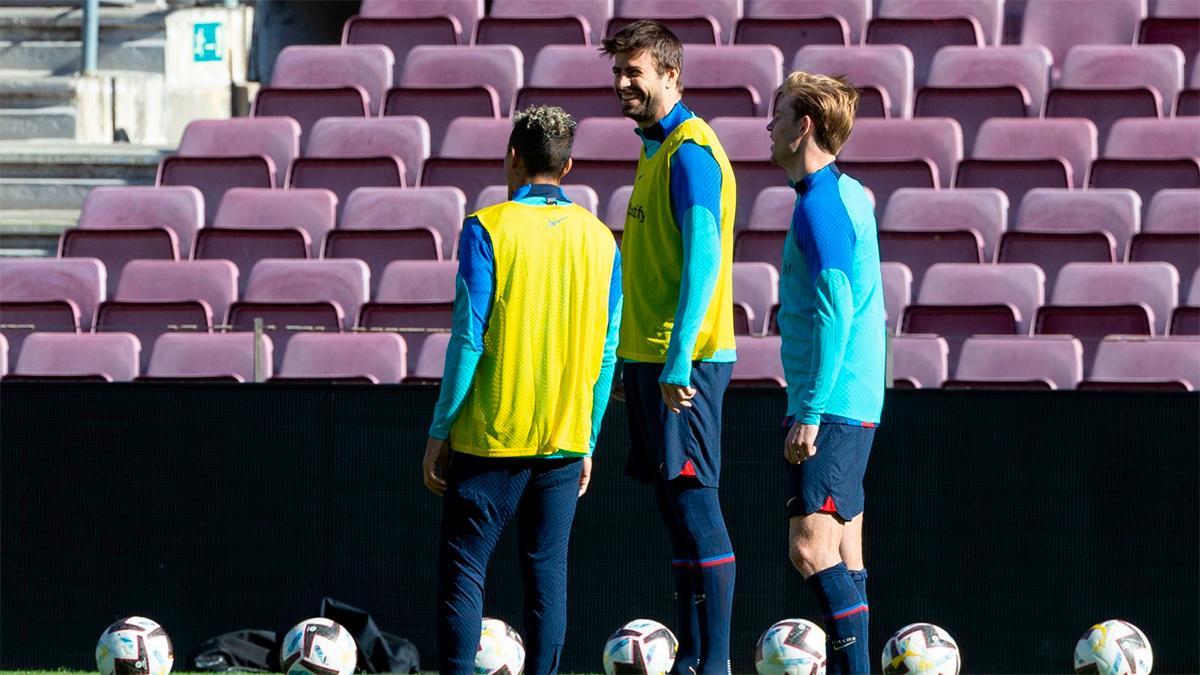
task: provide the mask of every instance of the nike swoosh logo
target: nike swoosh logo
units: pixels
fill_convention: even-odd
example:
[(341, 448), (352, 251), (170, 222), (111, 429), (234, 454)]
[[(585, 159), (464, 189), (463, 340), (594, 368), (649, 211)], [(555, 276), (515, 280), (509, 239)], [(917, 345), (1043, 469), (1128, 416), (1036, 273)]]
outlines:
[(840, 641), (833, 641), (832, 646), (834, 651), (839, 651), (856, 643), (858, 639), (855, 637), (849, 637), (851, 638), (846, 638)]
[(557, 219), (552, 219), (548, 221), (548, 225), (551, 227), (557, 226), (560, 223), (566, 220), (566, 217), (562, 217)]

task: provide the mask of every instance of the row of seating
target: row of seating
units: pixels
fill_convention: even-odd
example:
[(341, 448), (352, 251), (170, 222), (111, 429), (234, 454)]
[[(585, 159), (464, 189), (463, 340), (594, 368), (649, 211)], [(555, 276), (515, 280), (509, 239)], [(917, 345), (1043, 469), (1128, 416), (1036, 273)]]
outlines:
[[(949, 345), (945, 338), (928, 334), (908, 334), (889, 337), (890, 357), (894, 388), (1050, 389), (1191, 391), (1200, 380), (1200, 337), (1152, 338), (1114, 335), (1099, 342), (1091, 372), (1086, 371), (1083, 346), (1077, 338), (1061, 335), (1015, 336), (1009, 335), (979, 335), (967, 338), (963, 343), (957, 365), (951, 361)], [(785, 376), (779, 357), (781, 338), (777, 336), (738, 339), (738, 359), (734, 371), (734, 384), (769, 386), (785, 386)]]
[[(6, 382), (46, 380), (149, 381), (322, 381), (372, 383), (433, 383), (442, 378), (448, 333), (436, 333), (424, 342), (416, 359), (406, 359), (406, 340), (394, 333), (299, 334), (290, 339), (275, 375), (274, 341), (264, 334), (257, 343), (254, 333), (168, 333), (155, 338), (149, 359), (142, 359), (143, 343), (135, 334), (123, 332), (84, 334), (41, 332), (30, 334), (9, 375), (8, 341), (0, 334), (0, 372)], [(1113, 335), (1100, 342), (1091, 376), (1084, 380), (1083, 351), (1079, 340), (1068, 336), (977, 336), (966, 339), (953, 379), (949, 379), (948, 345), (940, 336), (919, 334), (890, 337), (893, 384), (896, 388), (1085, 389), (1192, 390), (1200, 378), (1200, 337), (1146, 338)], [(786, 386), (780, 358), (780, 337), (737, 337), (738, 358), (732, 377), (732, 386)]]

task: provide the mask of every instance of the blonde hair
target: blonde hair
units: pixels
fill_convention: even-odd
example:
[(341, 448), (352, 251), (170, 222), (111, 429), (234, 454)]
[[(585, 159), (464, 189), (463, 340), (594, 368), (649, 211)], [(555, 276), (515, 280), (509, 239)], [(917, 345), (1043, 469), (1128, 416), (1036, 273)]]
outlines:
[(859, 92), (844, 75), (829, 76), (796, 71), (791, 73), (776, 93), (790, 96), (796, 120), (809, 116), (814, 122), (814, 138), (821, 148), (834, 155), (838, 154), (850, 135), (859, 100)]

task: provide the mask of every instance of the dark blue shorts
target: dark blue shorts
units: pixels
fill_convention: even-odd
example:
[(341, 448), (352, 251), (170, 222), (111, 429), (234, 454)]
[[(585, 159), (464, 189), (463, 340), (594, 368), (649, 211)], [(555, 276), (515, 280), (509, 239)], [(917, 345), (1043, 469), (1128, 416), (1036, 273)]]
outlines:
[(692, 387), (697, 391), (690, 408), (683, 408), (679, 414), (668, 411), (663, 401), (659, 383), (664, 364), (634, 363), (626, 362), (622, 370), (631, 439), (631, 446), (626, 465), (626, 474), (642, 482), (652, 482), (656, 479), (671, 480), (681, 476), (693, 476), (705, 487), (718, 487), (721, 461), (720, 443), (723, 396), (731, 378), (733, 363), (694, 362), (691, 378)]
[(847, 424), (821, 423), (816, 440), (816, 455), (798, 464), (787, 463), (788, 485), (786, 508), (788, 517), (804, 516), (816, 512), (834, 513), (843, 520), (850, 520), (863, 512), (865, 499), (863, 481), (876, 428)]

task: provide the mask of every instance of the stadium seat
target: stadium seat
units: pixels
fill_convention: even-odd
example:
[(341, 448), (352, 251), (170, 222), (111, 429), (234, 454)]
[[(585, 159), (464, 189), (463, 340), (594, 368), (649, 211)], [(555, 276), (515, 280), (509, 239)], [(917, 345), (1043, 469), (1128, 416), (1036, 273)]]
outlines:
[[(137, 380), (191, 380), (256, 382), (254, 349), (255, 335), (252, 331), (230, 333), (166, 333), (155, 341), (146, 373)], [(265, 333), (262, 337), (262, 351), (259, 366), (263, 380), (272, 376), (275, 351), (271, 337)]]
[(1194, 88), (1189, 88), (1182, 90), (1179, 93), (1174, 111), (1175, 117), (1193, 116), (1200, 116), (1200, 89)]
[(92, 189), (85, 198), (79, 216), (78, 227), (89, 229), (104, 228), (132, 228), (161, 227), (173, 230), (177, 237), (181, 254), (190, 251), (195, 231), (205, 225), (205, 207), (203, 195), (196, 188), (189, 186), (161, 187), (126, 186), (100, 186)]
[(775, 91), (782, 82), (783, 56), (778, 49), (770, 45), (691, 45), (684, 51), (682, 81), (687, 88), (748, 87), (758, 98), (757, 116), (767, 116)]
[(844, 20), (849, 31), (849, 45), (857, 45), (861, 43), (867, 21), (871, 18), (873, 6), (872, 0), (804, 0), (800, 2), (793, 0), (745, 0), (745, 17), (765, 19), (817, 17), (822, 16), (836, 16)]
[[(999, 119), (986, 120), (980, 128), (970, 157), (979, 160), (1042, 160), (1063, 159), (1070, 170), (1067, 176), (1072, 179), (1069, 185), (1061, 187), (1081, 187), (1085, 184), (1089, 163), (1098, 156), (1097, 128), (1090, 121), (1081, 119)], [(1007, 192), (1012, 204), (1018, 204), (1025, 191), (1015, 195), (1011, 189)], [(1008, 181), (1010, 185), (1017, 185), (1020, 181)]]
[(1103, 44), (1126, 45), (1133, 44), (1139, 22), (1147, 13), (1147, 0), (1112, 0), (1105, 5), (1104, 11), (1096, 11), (1096, 5), (1090, 0), (1027, 0), (1025, 5), (1020, 43), (1026, 45), (1044, 45), (1051, 51), (1057, 74), (1057, 67), (1064, 62), (1069, 50), (1077, 45)]
[(1200, 157), (1200, 118), (1157, 119), (1134, 118), (1119, 120), (1114, 123), (1104, 148), (1104, 157), (1119, 159), (1133, 159), (1191, 157)]
[[(281, 190), (257, 188), (235, 188), (227, 191), (213, 224), (213, 228), (270, 229), (280, 228), (301, 230), (307, 233), (310, 244), (309, 257), (319, 257), (320, 251), (319, 246), (326, 233), (335, 227), (338, 198), (331, 190), (317, 188)], [(221, 257), (212, 255), (202, 257)]]
[[(308, 139), (307, 134), (319, 120), (328, 117), (371, 117), (369, 95), (365, 89), (359, 86), (327, 87), (281, 87), (270, 86), (261, 88), (255, 98), (252, 113), (253, 117), (291, 117), (301, 126), (300, 151), (305, 151)], [(278, 166), (281, 173), (285, 166)]]
[[(97, 309), (95, 333), (128, 333), (136, 336), (141, 344), (152, 345), (158, 337), (169, 332), (210, 333), (214, 322), (211, 308), (201, 299), (184, 300), (135, 301), (129, 300), (109, 300), (101, 303)], [(140, 369), (145, 371), (151, 354), (143, 350), (140, 354)]]
[[(615, 103), (616, 97), (612, 90), (613, 80), (611, 59), (598, 51), (596, 47), (572, 45), (553, 45), (543, 48), (534, 58), (534, 65), (528, 83), (530, 87), (571, 89), (582, 88), (606, 88)], [(619, 105), (615, 112), (608, 115), (619, 114)]]
[(261, 318), (263, 334), (271, 339), (276, 346), (272, 357), (274, 370), (279, 368), (288, 343), (293, 336), (309, 332), (340, 333), (345, 320), (343, 312), (337, 304), (327, 300), (313, 301), (269, 301), (239, 300), (230, 306), (225, 330), (238, 333), (255, 331), (255, 321)]
[(1002, 29), (1004, 0), (881, 0), (877, 16), (891, 18), (941, 18), (970, 17), (977, 22), (986, 45), (993, 46), (1000, 44)]
[(873, 197), (876, 205), (875, 213), (886, 213), (890, 197), (896, 191), (903, 188), (937, 189), (939, 185), (939, 171), (933, 160), (926, 158), (904, 160), (838, 160), (838, 166), (843, 172), (861, 182)]
[(719, 117), (708, 121), (719, 140), (729, 159), (733, 161), (749, 160), (754, 161), (771, 161), (770, 135), (762, 118), (751, 117)]
[(419, 347), (410, 341), (408, 375), (405, 380), (406, 383), (425, 384), (434, 384), (441, 381), (444, 369), (445, 357), (449, 340), (449, 333), (442, 332), (429, 334)]
[[(613, 117), (621, 114), (620, 104), (611, 86), (605, 87), (561, 88), (557, 87), (523, 87), (517, 94), (514, 110), (519, 111), (531, 106), (554, 105), (562, 108), (579, 122), (590, 117)], [(689, 89), (688, 94), (690, 99), (693, 91)], [(754, 112), (751, 104), (751, 115)]]
[[(306, 231), (296, 227), (272, 227), (255, 226), (251, 227), (239, 227), (205, 228), (198, 232), (191, 259), (199, 261), (227, 260), (237, 267), (240, 290), (244, 290), (252, 269), (259, 261), (270, 258), (306, 259), (320, 257), (320, 240), (314, 242)], [(317, 255), (311, 255), (315, 248)]]
[(418, 46), (411, 50), (404, 64), (400, 85), (406, 87), (426, 87), (438, 85), (467, 86), (487, 85), (493, 88), (499, 97), (500, 113), (506, 115), (511, 111), (516, 92), (523, 86), (524, 57), (518, 49), (511, 45), (484, 45), (480, 46)]
[(1134, 191), (1127, 189), (1108, 189), (1080, 190), (1036, 188), (1025, 194), (1012, 230), (1023, 232), (1084, 233), (1095, 232), (1106, 232), (1114, 238), (1116, 260), (1124, 260), (1130, 238), (1139, 230), (1142, 209), (1141, 198)]
[(1160, 96), (1152, 89), (1143, 87), (1117, 89), (1095, 88), (1054, 88), (1047, 94), (1045, 118), (1087, 118), (1097, 125), (1098, 137), (1101, 143), (1105, 142), (1112, 124), (1119, 119), (1140, 117), (1153, 118), (1160, 117), (1163, 106)]
[(395, 261), (386, 267), (374, 299), (381, 302), (451, 303), (455, 298), (458, 263), (453, 261)]
[(1200, 17), (1200, 4), (1195, 0), (1156, 0), (1151, 12), (1151, 16), (1162, 17)]
[(774, 266), (766, 263), (736, 262), (733, 266), (733, 300), (735, 304), (742, 304), (751, 310), (747, 316), (750, 320), (750, 334), (757, 335), (764, 333), (766, 329), (766, 321), (771, 309), (778, 301), (779, 274)]
[(770, 114), (772, 95), (761, 96), (752, 88), (748, 86), (688, 87), (685, 95), (685, 104), (692, 112), (705, 119), (713, 119), (719, 117), (748, 117), (757, 116), (766, 123), (765, 117)]
[(1005, 233), (1001, 240), (996, 259), (997, 263), (1030, 263), (1038, 265), (1045, 274), (1048, 287), (1053, 288), (1059, 271), (1066, 263), (1078, 262), (1115, 263), (1117, 259), (1115, 238), (1106, 231), (1093, 230), (1081, 232), (1055, 231), (1014, 231)]
[(396, 260), (442, 260), (443, 243), (440, 234), (430, 227), (412, 227), (403, 229), (340, 229), (329, 232), (325, 237), (323, 259), (345, 258), (360, 259), (368, 265), (375, 286), (389, 263)]
[[(300, 152), (301, 126), (296, 120), (286, 117), (260, 117), (207, 120), (196, 120), (189, 122), (180, 141), (177, 156), (188, 157), (241, 157), (259, 155), (269, 157), (276, 169), (276, 187), (282, 186), (282, 171)], [(212, 203), (207, 205), (215, 214), (218, 204)]]
[(474, 34), (475, 25), (485, 14), (484, 0), (363, 0), (361, 4), (360, 15), (371, 17), (405, 17), (446, 16), (453, 17), (461, 27), (461, 33), (464, 41)]
[(425, 187), (421, 188), (359, 188), (351, 193), (345, 206), (340, 227), (344, 229), (386, 229), (431, 228), (439, 233), (442, 244), (442, 259), (449, 260), (455, 258), (457, 241), (466, 210), (466, 200), (461, 190), (453, 187)]
[[(1042, 111), (1048, 86), (1052, 57), (1048, 49), (1039, 45), (1028, 46), (1007, 45), (981, 48), (960, 46), (952, 46), (941, 49), (935, 56), (930, 68), (928, 87), (943, 88), (967, 88), (1016, 87), (1029, 96), (1025, 115), (1002, 115), (1038, 117)], [(966, 147), (973, 147), (969, 142)]]
[[(557, 16), (577, 16), (585, 19), (589, 27), (588, 44), (599, 45), (607, 22), (613, 15), (613, 0), (556, 0), (551, 7), (522, 0), (492, 0), (488, 16), (495, 17), (532, 17)], [(531, 61), (534, 54), (526, 53)]]
[[(634, 191), (634, 185), (623, 185), (612, 191), (612, 196), (608, 200), (605, 210), (604, 222), (611, 231), (618, 233), (624, 231), (626, 214), (629, 210), (629, 199)], [(619, 238), (616, 244), (620, 244)]]
[(387, 116), (380, 118), (325, 118), (317, 122), (312, 129), (305, 153), (306, 157), (337, 158), (358, 158), (392, 156), (399, 158), (403, 163), (408, 181), (417, 184), (423, 162), (431, 155), (431, 142), (429, 125), (424, 119), (416, 116)]
[(788, 233), (787, 230), (753, 230), (745, 229), (735, 234), (734, 255), (734, 263), (766, 263), (777, 269), (782, 269), (782, 261), (783, 247)]
[(427, 161), (421, 175), (421, 189), (432, 186), (450, 186), (458, 189), (462, 192), (467, 203), (474, 204), (480, 192), (488, 186), (496, 183), (506, 175), (502, 159), (457, 159), (434, 156)]
[[(955, 188), (998, 188), (1004, 191), (1012, 203), (1019, 203), (1028, 191), (1039, 187), (1058, 188), (1071, 188), (1072, 174), (1070, 166), (1062, 158), (1030, 159), (972, 159), (960, 161), (955, 177)], [(1009, 219), (1014, 217), (1010, 210)]]
[[(573, 167), (563, 180), (564, 185), (577, 184), (588, 185), (594, 189), (600, 202), (607, 202), (616, 190), (628, 183), (630, 177), (636, 174), (636, 160), (597, 160), (575, 159), (573, 163)], [(737, 173), (738, 179), (742, 180), (742, 174)]]
[(793, 188), (784, 186), (762, 188), (754, 201), (750, 215), (745, 227), (750, 230), (786, 230), (790, 228), (792, 218), (796, 204), (797, 194)]
[[(68, 306), (73, 330), (91, 330), (96, 306), (107, 297), (107, 273), (104, 264), (96, 258), (53, 259), (49, 258), (14, 258), (5, 260), (0, 267), (0, 302), (8, 303), (23, 302), (61, 302)], [(34, 322), (16, 321), (14, 317), (3, 316), (0, 320), (10, 340), (10, 354), (15, 358), (20, 346), (7, 326), (14, 323), (27, 324)], [(41, 327), (35, 324), (21, 330), (55, 330)], [(62, 317), (61, 306), (54, 311), (54, 316)], [(63, 325), (57, 320), (55, 325)]]
[(1147, 232), (1200, 232), (1200, 190), (1167, 189), (1156, 192), (1151, 200), (1143, 229)]
[(1067, 336), (1023, 336), (976, 336), (965, 339), (953, 380), (943, 383), (946, 388), (1014, 389), (1074, 389), (1083, 378), (1082, 346), (1077, 339)]
[(377, 17), (353, 16), (343, 26), (342, 45), (378, 44), (389, 48), (394, 55), (393, 82), (399, 81), (403, 64), (412, 48), (421, 45), (458, 45), (470, 40), (469, 34), (464, 41), (459, 21), (451, 16)]
[(950, 117), (959, 123), (963, 131), (964, 147), (973, 147), (980, 126), (991, 117), (1021, 118), (1026, 116), (1030, 98), (1021, 87), (1008, 85), (989, 87), (974, 86), (966, 87), (921, 87), (915, 95), (913, 117), (918, 118)]
[(1093, 389), (1149, 388), (1194, 390), (1200, 380), (1200, 338), (1191, 336), (1167, 338), (1141, 338), (1125, 336), (1116, 336), (1103, 339), (1097, 348), (1094, 367), (1088, 381), (1081, 388)]
[(913, 275), (905, 264), (897, 262), (881, 262), (881, 270), (885, 308), (885, 321), (889, 332), (893, 332), (898, 325), (904, 309), (912, 301)]
[(200, 300), (210, 308), (213, 321), (218, 323), (224, 320), (229, 305), (237, 299), (238, 287), (238, 269), (228, 260), (168, 261), (149, 260), (134, 260), (129, 263), (113, 297), (114, 300), (142, 302)]
[[(949, 118), (926, 118), (922, 119), (861, 119), (856, 122), (852, 133), (839, 155), (840, 160), (862, 161), (931, 159), (936, 166), (940, 187), (950, 187), (953, 183), (955, 166), (963, 157), (962, 131), (957, 122)], [(862, 181), (874, 190), (883, 208), (886, 201), (872, 185)]]
[(1177, 271), (1182, 281), (1190, 280), (1200, 266), (1200, 232), (1186, 233), (1160, 233), (1140, 233), (1134, 236), (1129, 247), (1128, 262), (1145, 262), (1160, 261), (1170, 263)]
[(608, 21), (605, 30), (606, 37), (611, 37), (630, 24), (642, 18), (653, 18), (668, 28), (684, 45), (717, 45), (723, 42), (721, 26), (715, 18), (707, 15), (671, 17), (651, 17), (647, 15), (632, 16), (616, 16)]
[(1172, 314), (1167, 334), (1173, 336), (1200, 336), (1200, 306), (1181, 306), (1176, 308)]
[[(394, 54), (385, 46), (376, 44), (334, 45), (289, 45), (279, 52), (271, 77), (270, 86), (287, 88), (308, 87), (316, 88), (358, 86), (367, 93), (369, 115), (378, 115), (383, 105), (384, 94), (393, 85)], [(415, 52), (421, 49), (438, 49), (443, 47), (417, 47), (409, 52), (407, 61), (411, 61)]]
[(831, 45), (850, 46), (850, 29), (845, 19), (835, 15), (796, 18), (767, 18), (745, 17), (739, 20), (735, 28), (733, 44), (768, 44), (779, 48), (784, 55), (793, 54), (805, 45)]
[[(368, 267), (362, 261), (353, 259), (313, 260), (267, 259), (256, 264), (250, 274), (243, 300), (262, 302), (299, 302), (332, 301), (342, 313), (345, 329), (352, 328), (360, 306), (368, 300), (370, 284)], [(281, 342), (280, 349), (285, 349)]]
[(64, 231), (59, 239), (58, 258), (94, 258), (102, 261), (107, 272), (107, 294), (111, 295), (116, 289), (125, 265), (132, 259), (179, 260), (178, 242), (173, 230), (161, 228), (115, 229), (91, 229), (71, 228)]
[(1194, 158), (1171, 159), (1122, 159), (1100, 158), (1093, 162), (1088, 184), (1088, 188), (1130, 188), (1138, 192), (1145, 210), (1155, 194), (1162, 190), (1173, 189), (1200, 190), (1200, 159)]
[(338, 198), (339, 215), (351, 192), (361, 187), (403, 187), (407, 185), (406, 168), (403, 162), (395, 156), (378, 156), (374, 157), (347, 157), (333, 158), (301, 157), (293, 161), (288, 171), (287, 184), (289, 188), (324, 188), (333, 192)]
[(880, 230), (973, 230), (982, 236), (984, 262), (992, 261), (1001, 235), (1007, 227), (1009, 200), (1003, 191), (993, 188), (943, 190), (904, 188), (893, 193), (880, 223)]
[(401, 336), (391, 333), (342, 334), (306, 333), (294, 336), (289, 342), (278, 374), (271, 380), (276, 381), (298, 380), (309, 381), (313, 380), (397, 384), (406, 376), (406, 344)]
[[(11, 363), (15, 364), (26, 336), (36, 332), (61, 332), (76, 333), (80, 332), (81, 318), (79, 307), (70, 299), (44, 300), (10, 300), (0, 297), (0, 335), (5, 336), (9, 351)], [(94, 311), (86, 316), (87, 330), (91, 330)]]
[(803, 46), (796, 54), (792, 62), (792, 69), (828, 75), (845, 75), (855, 87), (875, 87), (886, 93), (890, 106), (890, 116), (894, 118), (909, 118), (912, 107), (914, 87), (913, 53), (904, 45), (870, 45), (843, 47), (820, 45)]
[[(562, 185), (561, 189), (568, 200), (586, 209), (594, 215), (598, 214), (599, 199), (595, 191), (591, 187), (584, 185)], [(491, 185), (481, 191), (472, 210), (476, 211), (486, 207), (501, 203), (508, 200), (508, 185)]]
[(636, 133), (637, 125), (632, 120), (622, 117), (592, 117), (578, 121), (572, 152), (572, 157), (576, 159), (584, 159), (637, 160), (641, 154), (643, 144), (640, 136)]
[(37, 332), (28, 336), (11, 372), (4, 380), (52, 379), (95, 380), (128, 382), (138, 375), (141, 346), (137, 338), (130, 333), (85, 333)]
[[(499, 96), (491, 86), (466, 86), (394, 87), (386, 93), (383, 116), (416, 116), (425, 120), (429, 126), (431, 154), (436, 155), (441, 151), (441, 144), (446, 135), (447, 126), (456, 116), (481, 117), (500, 117)], [(454, 112), (447, 116), (447, 111)]]
[(473, 45), (513, 45), (530, 58), (524, 59), (524, 77), (528, 78), (532, 69), (533, 57), (542, 48), (548, 45), (559, 44), (590, 45), (591, 26), (584, 17), (567, 15), (557, 16), (499, 17), (493, 15), (481, 19), (477, 26)]
[(663, 19), (683, 17), (711, 16), (719, 27), (719, 44), (730, 42), (734, 31), (734, 26), (743, 13), (743, 0), (615, 0), (615, 17), (626, 17)]
[(949, 348), (945, 338), (931, 334), (911, 334), (891, 336), (891, 348), (893, 387), (910, 389), (915, 388), (940, 388), (948, 376)]
[(454, 159), (503, 159), (507, 153), (508, 141), (512, 128), (512, 119), (507, 117), (498, 118), (486, 117), (457, 117), (451, 121), (441, 142), (439, 157)]
[(268, 156), (225, 157), (194, 157), (168, 156), (159, 163), (156, 179), (156, 186), (193, 186), (201, 192), (204, 200), (206, 225), (211, 225), (225, 192), (232, 188), (247, 187), (275, 188), (278, 171), (286, 171), (287, 167), (277, 167)]
[(767, 336), (735, 336), (738, 358), (734, 364), (730, 387), (785, 387), (786, 383), (780, 355), (781, 339), (777, 334)]
[[(409, 373), (420, 373), (419, 362), (423, 357), (425, 343), (447, 333), (451, 327), (458, 265), (454, 262), (396, 261), (386, 268), (374, 301), (363, 306), (358, 323), (360, 329), (376, 332), (397, 332), (403, 335), (408, 347)], [(440, 353), (446, 352), (443, 342)]]
[(904, 44), (912, 53), (914, 62), (914, 87), (923, 87), (927, 82), (931, 63), (938, 49), (949, 46), (963, 46), (984, 47), (985, 39), (981, 28), (976, 18), (965, 16), (934, 18), (919, 18), (912, 16), (904, 18), (881, 16), (868, 22), (865, 44), (874, 45)]
[(882, 229), (878, 232), (879, 253), (881, 261), (902, 263), (911, 270), (915, 286), (920, 289), (926, 270), (935, 263), (984, 263), (983, 239), (979, 232), (969, 228), (964, 227), (957, 229), (922, 229), (904, 230)]
[(1172, 44), (1179, 47), (1186, 57), (1185, 67), (1189, 70), (1196, 62), (1194, 57), (1200, 50), (1200, 16), (1182, 17), (1151, 16), (1143, 19), (1139, 26), (1136, 44)]

